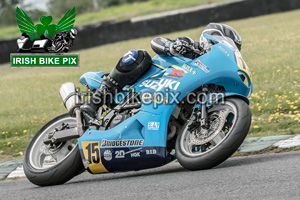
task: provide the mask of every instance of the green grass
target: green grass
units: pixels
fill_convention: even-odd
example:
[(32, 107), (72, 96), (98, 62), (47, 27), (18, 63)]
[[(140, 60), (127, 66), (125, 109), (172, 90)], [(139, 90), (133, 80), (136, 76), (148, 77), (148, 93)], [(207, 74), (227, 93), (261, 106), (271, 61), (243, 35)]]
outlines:
[[(300, 134), (300, 113), (298, 117), (300, 83), (299, 79), (300, 71), (299, 61), (300, 49), (300, 29), (296, 28), (300, 26), (299, 14), (300, 10), (288, 12), (241, 20), (224, 22), (236, 28), (242, 37), (243, 41), (242, 54), (253, 75), (254, 93), (251, 99), (250, 107), (253, 114), (253, 120), (249, 137), (282, 134)], [(0, 160), (8, 159), (13, 156), (17, 157), (24, 153), (26, 147), (33, 136), (47, 121), (66, 111), (58, 93), (58, 89), (62, 83), (70, 81), (79, 86), (78, 78), (87, 71), (109, 71), (114, 67), (121, 56), (130, 49), (145, 49), (153, 56), (154, 54), (150, 47), (151, 37), (120, 42), (80, 51), (80, 69), (0, 69)], [(194, 39), (198, 40), (200, 34), (204, 27), (163, 35), (166, 37), (173, 38), (187, 35)]]
[[(129, 3), (100, 10), (101, 11), (89, 12), (76, 16), (75, 26), (79, 26), (105, 20), (116, 20), (118, 21), (132, 18), (133, 17), (146, 15), (155, 13), (177, 9), (191, 7), (205, 4), (221, 2), (227, 2), (231, 0), (191, 0), (187, 1), (177, 0), (163, 0), (165, 1), (157, 0), (150, 0), (146, 2)], [(17, 37), (21, 35), (16, 22), (14, 25), (7, 27), (1, 27), (0, 38), (4, 38)], [(60, 20), (55, 18), (52, 23), (56, 23)], [(34, 24), (40, 23), (39, 21)]]
[(190, 7), (211, 3), (224, 2), (231, 1), (229, 0), (191, 0), (187, 1), (175, 0), (163, 0), (165, 1), (157, 0), (151, 0), (149, 1), (130, 4), (126, 4), (109, 8), (96, 12), (86, 13), (77, 17), (76, 24), (79, 25), (95, 22), (105, 19), (121, 20), (128, 19), (133, 17), (146, 15), (166, 11)]

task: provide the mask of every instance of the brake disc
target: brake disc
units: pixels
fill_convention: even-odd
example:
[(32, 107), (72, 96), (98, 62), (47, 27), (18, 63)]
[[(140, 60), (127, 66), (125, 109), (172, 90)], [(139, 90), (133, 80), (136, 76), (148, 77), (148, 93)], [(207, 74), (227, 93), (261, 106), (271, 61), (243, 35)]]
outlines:
[(192, 132), (190, 138), (190, 143), (197, 145), (201, 145), (205, 144), (209, 142), (217, 136), (223, 128), (225, 124), (226, 120), (225, 116), (223, 112), (218, 112), (220, 113), (214, 113), (209, 116), (209, 123), (210, 127), (207, 129), (200, 127), (199, 129)]

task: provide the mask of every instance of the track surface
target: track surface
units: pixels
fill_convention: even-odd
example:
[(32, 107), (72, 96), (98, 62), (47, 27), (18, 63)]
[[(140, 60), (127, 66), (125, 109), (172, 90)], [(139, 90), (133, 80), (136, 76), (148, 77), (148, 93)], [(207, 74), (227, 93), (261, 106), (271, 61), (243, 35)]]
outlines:
[(64, 199), (82, 199), (86, 200), (95, 199), (104, 199), (109, 200), (114, 199), (121, 200), (144, 199), (224, 199), (273, 199), (300, 199), (300, 151), (295, 152), (234, 158), (229, 159), (217, 167), (213, 169), (201, 171), (189, 171), (184, 169), (177, 163), (173, 163), (159, 168), (134, 172), (110, 174), (91, 175), (86, 172), (74, 178), (64, 185), (48, 187), (38, 187), (32, 184), (27, 179), (0, 181), (0, 199)]

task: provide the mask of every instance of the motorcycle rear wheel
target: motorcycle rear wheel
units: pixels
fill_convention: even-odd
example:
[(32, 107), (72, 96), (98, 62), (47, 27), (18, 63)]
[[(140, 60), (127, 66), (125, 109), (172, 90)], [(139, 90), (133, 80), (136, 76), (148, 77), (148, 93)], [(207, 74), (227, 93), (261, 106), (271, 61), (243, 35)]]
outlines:
[(23, 164), (24, 170), (26, 176), (32, 183), (40, 186), (44, 186), (57, 185), (62, 184), (70, 180), (70, 179), (84, 171), (84, 166), (83, 166), (77, 142), (77, 140), (70, 140), (66, 142), (56, 145), (45, 145), (43, 141), (45, 136), (49, 133), (52, 132), (63, 124), (67, 124), (71, 127), (76, 127), (76, 118), (71, 117), (68, 113), (59, 116), (55, 118), (49, 122), (43, 127), (39, 130), (30, 143), (26, 151)]
[[(210, 121), (210, 128), (207, 130), (214, 129), (211, 132), (199, 131), (197, 136), (197, 131), (192, 133), (187, 129), (190, 122), (186, 122), (181, 131), (176, 141), (176, 156), (180, 164), (185, 168), (191, 170), (198, 170), (209, 169), (218, 165), (231, 156), (240, 146), (246, 137), (250, 127), (251, 121), (251, 112), (247, 103), (241, 99), (235, 98), (225, 99), (224, 104), (217, 104), (208, 110), (208, 117)], [(199, 126), (198, 130), (202, 130)]]

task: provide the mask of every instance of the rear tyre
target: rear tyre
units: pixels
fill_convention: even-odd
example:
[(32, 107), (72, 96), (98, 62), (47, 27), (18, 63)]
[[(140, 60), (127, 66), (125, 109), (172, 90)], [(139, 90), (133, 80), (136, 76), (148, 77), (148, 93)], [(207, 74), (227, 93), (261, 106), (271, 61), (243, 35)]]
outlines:
[(229, 98), (225, 100), (224, 104), (217, 104), (208, 110), (208, 118), (210, 123), (210, 127), (204, 130), (200, 127), (196, 129), (196, 131), (191, 132), (187, 129), (190, 122), (186, 122), (179, 135), (176, 141), (176, 155), (179, 162), (184, 168), (191, 170), (199, 170), (212, 168), (220, 164), (233, 154), (240, 146), (244, 140), (249, 130), (251, 122), (251, 112), (247, 103), (240, 99), (236, 98)]
[(30, 181), (35, 184), (41, 186), (46, 186), (62, 184), (68, 181), (75, 176), (83, 172), (84, 168), (79, 151), (77, 140), (73, 139), (56, 145), (45, 145), (43, 142), (45, 136), (53, 131), (62, 127), (62, 125), (68, 125), (65, 129), (77, 126), (76, 125), (76, 119), (72, 117), (68, 114), (64, 114), (55, 118), (49, 122), (43, 127), (39, 130), (30, 143), (26, 151), (23, 165), (25, 174)]

